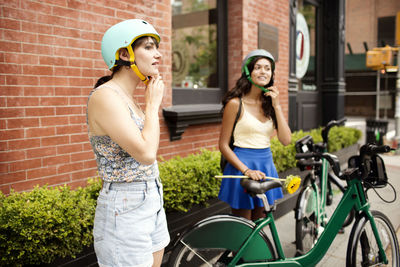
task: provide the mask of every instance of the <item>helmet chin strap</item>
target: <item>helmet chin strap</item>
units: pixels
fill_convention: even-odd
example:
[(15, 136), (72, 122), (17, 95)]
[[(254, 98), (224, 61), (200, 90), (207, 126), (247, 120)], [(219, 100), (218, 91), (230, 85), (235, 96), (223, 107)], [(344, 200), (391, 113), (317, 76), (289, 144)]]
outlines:
[(149, 83), (149, 78), (142, 74), (135, 63), (135, 58), (132, 46), (127, 46), (129, 47), (126, 47), (130, 56), (130, 57), (129, 61), (122, 60), (120, 59), (116, 60), (116, 64), (119, 65), (130, 66), (131, 68), (141, 80), (143, 82), (147, 85), (148, 81)]
[(261, 86), (254, 83), (251, 77), (250, 73), (247, 66), (247, 63), (244, 67), (245, 74), (248, 80), (255, 86), (260, 89), (265, 93), (269, 92), (270, 91), (266, 88)]

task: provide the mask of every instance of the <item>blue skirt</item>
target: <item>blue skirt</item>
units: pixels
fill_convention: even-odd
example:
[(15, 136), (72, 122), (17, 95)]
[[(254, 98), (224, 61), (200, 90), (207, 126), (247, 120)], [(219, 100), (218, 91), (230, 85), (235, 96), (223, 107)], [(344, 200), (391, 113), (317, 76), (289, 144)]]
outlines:
[[(222, 180), (219, 195), (219, 199), (229, 204), (233, 209), (254, 209), (256, 206), (263, 207), (262, 200), (256, 197), (252, 197), (244, 191), (244, 189), (240, 184), (240, 179), (224, 178)], [(260, 149), (254, 149), (235, 147), (233, 151), (242, 162), (249, 168), (253, 170), (258, 170), (264, 172), (267, 176), (274, 177), (278, 177), (278, 174), (276, 170), (270, 148)], [(283, 197), (282, 188), (275, 188), (265, 192), (270, 205), (274, 203), (274, 201)], [(228, 162), (224, 171), (224, 175), (244, 175)]]

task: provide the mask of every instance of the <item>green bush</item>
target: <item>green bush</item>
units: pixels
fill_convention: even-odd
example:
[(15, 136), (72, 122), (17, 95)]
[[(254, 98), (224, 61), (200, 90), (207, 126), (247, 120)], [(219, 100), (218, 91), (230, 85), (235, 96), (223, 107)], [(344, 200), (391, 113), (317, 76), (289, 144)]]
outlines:
[(205, 204), (208, 199), (217, 197), (221, 180), (213, 177), (221, 173), (219, 165), (220, 157), (220, 152), (216, 151), (202, 150), (201, 153), (196, 154), (192, 154), (184, 158), (177, 156), (167, 161), (159, 162), (160, 177), (163, 185), (165, 209), (168, 211), (176, 210), (185, 212), (196, 204)]
[[(291, 143), (287, 146), (283, 146), (276, 137), (272, 138), (271, 143), (271, 148), (276, 168), (278, 172), (281, 172), (291, 168), (296, 167), (295, 150), (295, 142), (306, 135), (310, 135), (313, 139), (314, 143), (322, 142), (321, 132), (322, 128), (314, 129), (307, 132), (297, 131), (292, 133), (292, 138)], [(332, 127), (329, 133), (329, 152), (334, 152), (340, 150), (345, 147), (352, 145), (358, 142), (362, 134), (360, 130), (354, 128), (344, 127)]]
[(20, 193), (11, 192), (7, 197), (0, 192), (0, 266), (21, 266), (31, 264), (50, 263), (57, 257), (73, 256), (84, 248), (92, 243), (92, 230), (95, 207), (95, 201), (92, 197), (88, 195), (88, 190), (84, 189), (71, 190), (65, 186), (55, 188), (41, 187), (35, 187), (33, 191)]

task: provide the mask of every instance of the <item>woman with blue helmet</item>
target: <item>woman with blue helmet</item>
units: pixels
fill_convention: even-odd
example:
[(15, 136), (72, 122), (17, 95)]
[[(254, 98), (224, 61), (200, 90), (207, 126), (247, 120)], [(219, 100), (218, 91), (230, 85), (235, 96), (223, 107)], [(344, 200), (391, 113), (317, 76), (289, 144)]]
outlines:
[[(283, 113), (279, 100), (279, 92), (274, 83), (275, 60), (268, 51), (259, 48), (249, 53), (244, 59), (242, 65), (242, 74), (233, 89), (227, 92), (222, 101), (223, 107), (223, 117), (219, 143), (219, 149), (228, 162), (224, 170), (224, 175), (245, 175), (254, 180), (263, 180), (266, 176), (273, 177), (279, 177), (274, 164), (270, 147), (270, 138), (276, 133), (278, 140), (284, 145), (288, 145), (291, 141), (291, 132)], [(224, 178), (222, 182), (219, 194), (219, 198), (231, 206), (233, 214), (252, 220), (264, 217), (262, 201), (245, 193), (243, 188), (240, 184), (240, 179)], [(276, 188), (266, 192), (269, 204), (273, 204), (275, 200), (284, 197), (281, 188)], [(234, 150), (228, 145), (233, 134), (234, 144)], [(237, 113), (239, 116), (235, 125)]]
[[(160, 36), (151, 24), (141, 19), (131, 19), (116, 24), (108, 29), (102, 39), (101, 47), (103, 59), (112, 73), (99, 79), (89, 96), (87, 114), (89, 139), (96, 157), (99, 175), (104, 182), (98, 197), (93, 230), (95, 250), (99, 266), (161, 266), (164, 248), (169, 244), (169, 236), (163, 204), (162, 188), (156, 159), (160, 136), (159, 111), (165, 87), (159, 72), (161, 56), (158, 47)], [(135, 102), (136, 89), (143, 81), (145, 85), (145, 103), (144, 110)]]

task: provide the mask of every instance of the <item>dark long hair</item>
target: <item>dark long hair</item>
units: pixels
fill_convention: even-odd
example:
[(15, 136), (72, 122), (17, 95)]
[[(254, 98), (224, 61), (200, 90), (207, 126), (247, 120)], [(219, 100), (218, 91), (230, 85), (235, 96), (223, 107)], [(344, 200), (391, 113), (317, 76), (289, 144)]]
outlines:
[[(120, 70), (122, 66), (121, 65), (117, 65), (112, 68), (112, 73), (109, 75), (104, 76), (98, 79), (94, 87), (95, 88), (96, 88), (112, 79), (115, 73), (116, 73)], [(132, 49), (134, 50), (136, 46), (138, 46), (142, 44), (148, 37), (151, 37), (158, 48), (158, 44), (159, 45), (157, 41), (154, 37), (148, 36), (144, 36), (139, 38), (132, 43)]]
[[(237, 97), (241, 98), (250, 92), (252, 84), (247, 78), (243, 71), (241, 77), (237, 81), (235, 86), (230, 90), (228, 90), (222, 99), (222, 104), (223, 106), (221, 112), (223, 112), (226, 104), (233, 98)], [(272, 119), (274, 124), (275, 128), (279, 128), (278, 127), (275, 111), (272, 105), (272, 101), (271, 97), (261, 94), (260, 98), (262, 103), (262, 109), (266, 117)], [(256, 62), (260, 59), (266, 57), (256, 56), (252, 60), (247, 66), (251, 74)], [(267, 88), (274, 84), (274, 79), (275, 73), (273, 68), (270, 82), (263, 87)], [(272, 67), (272, 63), (270, 59), (268, 59), (270, 62)]]

